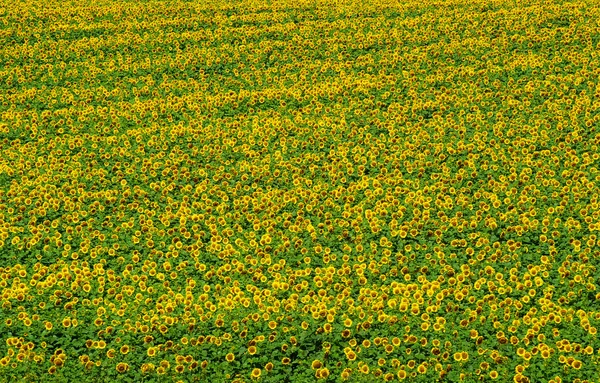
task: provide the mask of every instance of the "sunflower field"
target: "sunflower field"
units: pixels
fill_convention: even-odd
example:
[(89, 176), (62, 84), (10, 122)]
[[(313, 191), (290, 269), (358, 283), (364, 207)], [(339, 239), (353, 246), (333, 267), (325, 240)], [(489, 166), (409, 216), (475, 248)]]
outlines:
[(170, 0), (0, 0), (0, 382), (268, 382), (272, 383), (341, 382), (600, 382), (600, 98), (600, 2), (592, 0), (220, 0), (198, 1)]

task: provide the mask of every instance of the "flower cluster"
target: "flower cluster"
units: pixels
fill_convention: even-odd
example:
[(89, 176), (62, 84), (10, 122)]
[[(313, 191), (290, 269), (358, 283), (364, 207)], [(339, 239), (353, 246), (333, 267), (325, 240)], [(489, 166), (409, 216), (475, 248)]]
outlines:
[(449, 381), (582, 382), (598, 377), (600, 292), (597, 288), (600, 220), (600, 75), (598, 9), (592, 2), (488, 1), (239, 1), (58, 2), (26, 0), (22, 6), (1, 8), (0, 51), (0, 353), (0, 381), (146, 381), (219, 382)]

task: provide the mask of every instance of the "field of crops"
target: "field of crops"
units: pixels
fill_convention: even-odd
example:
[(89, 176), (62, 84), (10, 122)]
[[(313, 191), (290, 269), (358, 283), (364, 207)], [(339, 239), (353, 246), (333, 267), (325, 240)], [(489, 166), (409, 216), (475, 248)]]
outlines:
[(0, 382), (421, 382), (600, 382), (600, 237), (600, 4), (596, 1), (413, 0), (131, 1), (0, 0)]

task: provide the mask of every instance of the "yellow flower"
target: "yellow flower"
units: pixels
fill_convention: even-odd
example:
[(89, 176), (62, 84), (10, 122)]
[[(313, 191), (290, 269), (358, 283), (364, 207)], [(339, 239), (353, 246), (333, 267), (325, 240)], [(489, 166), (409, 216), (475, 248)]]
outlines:
[(119, 373), (123, 373), (129, 369), (129, 368), (128, 364), (124, 363), (118, 363), (116, 367), (116, 369)]
[(348, 359), (348, 360), (353, 361), (356, 359), (356, 355), (353, 351), (349, 351), (346, 355)]
[(343, 372), (342, 370), (341, 376), (342, 380), (346, 380), (349, 379), (350, 375), (350, 373), (346, 368)]
[(226, 356), (226, 360), (229, 362), (233, 362), (235, 359), (235, 357), (233, 353), (228, 353)]
[(318, 374), (321, 379), (327, 379), (328, 375), (329, 377), (329, 372), (328, 368), (323, 368), (319, 370), (318, 369)]
[(251, 355), (255, 355), (257, 351), (257, 348), (254, 346), (250, 346), (248, 349), (248, 353)]
[(259, 378), (261, 375), (261, 369), (257, 368), (254, 368), (252, 371), (252, 377), (255, 378)]

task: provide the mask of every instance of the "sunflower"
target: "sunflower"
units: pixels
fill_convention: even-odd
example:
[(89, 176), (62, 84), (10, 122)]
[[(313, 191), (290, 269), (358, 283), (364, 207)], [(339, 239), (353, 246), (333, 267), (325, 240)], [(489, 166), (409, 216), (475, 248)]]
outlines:
[(228, 362), (233, 362), (235, 359), (235, 357), (233, 353), (228, 353), (226, 356), (227, 363)]
[(124, 363), (118, 363), (116, 367), (116, 369), (119, 373), (123, 373), (129, 369), (129, 368), (128, 364)]
[(328, 369), (329, 368), (320, 368), (322, 369), (318, 370), (319, 377), (323, 379), (327, 379), (330, 373)]
[(252, 378), (259, 378), (261, 375), (261, 369), (257, 368), (254, 368), (252, 371)]

